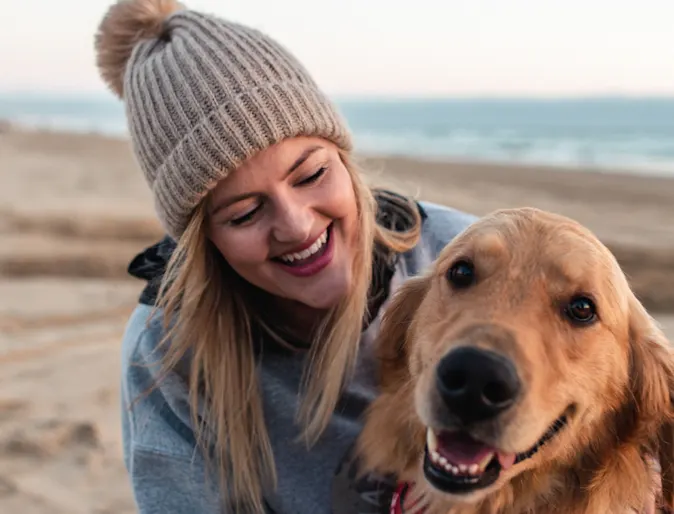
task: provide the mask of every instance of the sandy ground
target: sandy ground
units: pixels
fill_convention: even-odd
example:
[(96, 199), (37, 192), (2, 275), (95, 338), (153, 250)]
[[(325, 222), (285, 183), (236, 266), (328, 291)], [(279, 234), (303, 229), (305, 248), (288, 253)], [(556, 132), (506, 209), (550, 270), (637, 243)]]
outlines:
[[(4, 129), (0, 133), (0, 512), (28, 514), (128, 513), (135, 512), (122, 461), (118, 416), (119, 343), (126, 319), (143, 284), (126, 277), (125, 267), (133, 255), (161, 234), (154, 220), (148, 190), (134, 164), (126, 142), (96, 136), (21, 132)], [(371, 181), (479, 214), (501, 207), (532, 205), (571, 215), (593, 229), (615, 252), (642, 298), (670, 335), (674, 335), (674, 180), (503, 166), (422, 162), (403, 159), (370, 158), (366, 161)]]

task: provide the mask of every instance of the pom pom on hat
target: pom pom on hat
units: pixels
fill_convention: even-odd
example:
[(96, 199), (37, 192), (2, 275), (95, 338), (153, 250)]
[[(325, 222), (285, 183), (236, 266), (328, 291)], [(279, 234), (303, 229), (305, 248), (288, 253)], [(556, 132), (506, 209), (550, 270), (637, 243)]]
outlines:
[(146, 39), (161, 38), (165, 29), (165, 20), (173, 13), (184, 7), (176, 0), (119, 0), (116, 4), (112, 5), (102, 19), (95, 37), (96, 63), (102, 78), (114, 93), (121, 98), (124, 93), (123, 88), (124, 76), (127, 64), (136, 45), (141, 41)]

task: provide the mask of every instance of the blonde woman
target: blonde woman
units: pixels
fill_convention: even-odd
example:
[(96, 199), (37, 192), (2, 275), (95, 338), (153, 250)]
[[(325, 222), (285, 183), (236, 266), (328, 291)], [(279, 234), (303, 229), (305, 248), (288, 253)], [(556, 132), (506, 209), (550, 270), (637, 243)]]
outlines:
[(472, 216), (432, 204), (417, 203), (389, 192), (369, 190), (351, 159), (351, 137), (345, 123), (299, 62), (274, 40), (254, 29), (184, 8), (172, 0), (124, 0), (113, 5), (102, 20), (96, 38), (97, 63), (103, 80), (124, 101), (133, 151), (153, 195), (155, 208), (168, 237), (133, 259), (130, 273), (149, 281), (127, 326), (122, 349), (122, 423), (125, 459), (139, 513), (216, 513), (339, 514), (388, 512), (396, 477), (374, 477), (357, 480), (350, 450), (361, 426), (360, 415), (376, 393), (372, 343), (388, 299), (402, 280), (423, 270), (449, 240), (474, 220)]
[(355, 481), (349, 450), (360, 428), (360, 414), (376, 392), (371, 344), (388, 297), (402, 280), (423, 270), (447, 242), (473, 220), (472, 216), (430, 204), (419, 204), (387, 191), (370, 191), (352, 161), (350, 135), (345, 123), (299, 62), (271, 38), (253, 29), (184, 8), (172, 0), (130, 0), (114, 3), (102, 20), (96, 38), (97, 63), (103, 80), (124, 101), (133, 150), (154, 198), (155, 209), (168, 237), (133, 260), (129, 272), (149, 281), (128, 324), (123, 343), (122, 407), (125, 460), (140, 513), (274, 512), (280, 514), (362, 513), (387, 511), (392, 492), (388, 481)]

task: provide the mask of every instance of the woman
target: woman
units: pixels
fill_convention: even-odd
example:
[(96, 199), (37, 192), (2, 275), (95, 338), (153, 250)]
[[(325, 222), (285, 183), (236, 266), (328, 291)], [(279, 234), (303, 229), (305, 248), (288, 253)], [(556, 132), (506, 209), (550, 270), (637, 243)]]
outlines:
[(393, 489), (387, 480), (356, 481), (349, 451), (361, 426), (359, 416), (376, 392), (371, 344), (388, 297), (401, 281), (425, 268), (444, 245), (474, 219), (469, 215), (434, 205), (416, 203), (386, 191), (372, 192), (365, 184), (351, 158), (351, 138), (344, 121), (298, 61), (271, 38), (250, 28), (180, 7), (174, 0), (125, 0), (113, 5), (101, 22), (96, 38), (97, 63), (103, 80), (124, 100), (133, 150), (153, 194), (156, 211), (168, 237), (133, 260), (129, 272), (149, 281), (124, 335), (122, 388), (124, 453), (140, 513), (263, 512), (313, 514), (387, 511)]

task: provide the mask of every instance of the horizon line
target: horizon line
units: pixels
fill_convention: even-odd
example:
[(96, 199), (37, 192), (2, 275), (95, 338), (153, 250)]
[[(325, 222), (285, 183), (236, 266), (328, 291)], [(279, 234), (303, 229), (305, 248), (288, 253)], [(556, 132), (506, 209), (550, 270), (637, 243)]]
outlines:
[[(346, 93), (342, 94), (332, 93), (325, 94), (335, 101), (372, 101), (393, 102), (447, 100), (474, 101), (515, 101), (519, 100), (536, 101), (562, 101), (611, 100), (674, 100), (674, 92), (668, 93), (617, 93), (613, 92), (575, 93), (478, 93), (474, 94), (462, 93), (452, 93), (440, 94), (436, 93), (424, 94), (420, 93), (406, 94), (369, 93)], [(0, 98), (22, 97), (27, 98), (65, 100), (100, 100), (123, 101), (111, 92), (101, 91), (64, 91), (0, 89)]]

